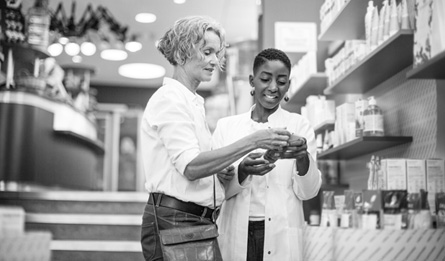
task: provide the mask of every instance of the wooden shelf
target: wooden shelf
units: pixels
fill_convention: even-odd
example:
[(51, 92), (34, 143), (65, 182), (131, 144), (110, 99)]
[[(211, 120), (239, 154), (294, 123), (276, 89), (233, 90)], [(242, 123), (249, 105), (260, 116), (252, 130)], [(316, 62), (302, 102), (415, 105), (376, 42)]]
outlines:
[(322, 73), (314, 73), (316, 74), (311, 74), (301, 85), (295, 92), (288, 102), (290, 104), (299, 104), (304, 105), (306, 102), (306, 98), (311, 95), (322, 95), (324, 90), (327, 86), (327, 78), (326, 74)]
[(445, 51), (442, 51), (442, 52), (436, 55), (431, 59), (411, 70), (407, 72), (407, 78), (413, 79), (417, 78), (424, 79), (445, 79)]
[(335, 122), (333, 121), (326, 121), (314, 127), (315, 135), (322, 134), (327, 130), (334, 130)]
[[(326, 31), (321, 32), (318, 38), (321, 41), (348, 40), (355, 39), (364, 39), (365, 35), (365, 29), (364, 20), (368, 5), (368, 1), (364, 0), (351, 0), (345, 4), (332, 21), (330, 25), (324, 30)], [(374, 6), (380, 7), (383, 0), (374, 0)]]
[(350, 68), (345, 74), (335, 81), (332, 85), (325, 89), (324, 93), (328, 95), (331, 94), (364, 93), (375, 87), (379, 84), (393, 76), (413, 63), (413, 30), (401, 30), (390, 37), (362, 60)]
[(383, 137), (370, 136), (358, 138), (318, 154), (318, 159), (322, 160), (325, 159), (335, 159), (340, 160), (345, 159), (349, 159), (384, 149), (403, 144), (407, 143), (412, 142), (413, 138), (412, 137), (398, 136), (385, 136)]

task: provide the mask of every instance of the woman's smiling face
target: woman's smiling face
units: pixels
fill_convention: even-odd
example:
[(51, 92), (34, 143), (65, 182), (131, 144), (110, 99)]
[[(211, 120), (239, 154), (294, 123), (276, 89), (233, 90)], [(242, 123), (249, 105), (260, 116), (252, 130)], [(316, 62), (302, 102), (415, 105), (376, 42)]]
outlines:
[(253, 76), (250, 76), (250, 81), (252, 85), (255, 89), (255, 93), (254, 97), (256, 106), (260, 106), (267, 110), (275, 111), (288, 90), (290, 83), (290, 72), (283, 62), (279, 60), (270, 60), (272, 61), (267, 61), (263, 64), (255, 71)]

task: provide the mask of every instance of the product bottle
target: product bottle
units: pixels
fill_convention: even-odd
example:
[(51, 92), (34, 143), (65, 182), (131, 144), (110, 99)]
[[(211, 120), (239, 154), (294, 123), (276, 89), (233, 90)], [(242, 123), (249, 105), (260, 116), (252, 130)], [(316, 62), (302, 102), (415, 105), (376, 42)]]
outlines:
[(272, 150), (270, 149), (265, 152), (261, 158), (268, 161), (269, 163), (273, 163), (277, 161), (280, 158), (281, 154), (280, 152), (276, 150)]
[(365, 31), (366, 47), (367, 51), (366, 49), (367, 54), (370, 50), (371, 42), (371, 35), (372, 17), (373, 13), (374, 5), (372, 0), (370, 0), (368, 3), (367, 11), (365, 15)]
[(34, 6), (31, 8), (29, 10), (26, 17), (26, 25), (27, 43), (41, 50), (46, 50), (49, 42), (50, 13), (48, 9), (48, 0), (36, 0)]
[(382, 111), (376, 104), (376, 101), (373, 96), (372, 96), (368, 98), (368, 106), (364, 113), (364, 123), (365, 121), (363, 135), (366, 136), (384, 136), (383, 120), (383, 116)]

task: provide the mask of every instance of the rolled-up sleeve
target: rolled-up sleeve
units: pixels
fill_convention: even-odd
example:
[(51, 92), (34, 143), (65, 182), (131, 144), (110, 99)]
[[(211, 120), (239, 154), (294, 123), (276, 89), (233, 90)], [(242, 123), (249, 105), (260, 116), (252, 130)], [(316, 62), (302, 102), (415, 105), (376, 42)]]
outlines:
[(168, 91), (157, 94), (160, 96), (153, 100), (153, 102), (148, 104), (150, 113), (148, 116), (148, 122), (151, 128), (154, 128), (168, 152), (171, 161), (179, 173), (183, 174), (186, 167), (200, 152), (199, 142), (196, 136), (195, 127), (193, 116), (190, 112), (190, 106), (185, 99), (179, 97), (180, 93)]

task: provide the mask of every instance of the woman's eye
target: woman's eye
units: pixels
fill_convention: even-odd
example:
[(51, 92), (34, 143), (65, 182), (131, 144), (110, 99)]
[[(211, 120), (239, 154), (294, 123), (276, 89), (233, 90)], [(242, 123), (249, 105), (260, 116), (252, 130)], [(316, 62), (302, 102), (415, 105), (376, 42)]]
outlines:
[(259, 79), (263, 82), (268, 82), (270, 80), (268, 79)]

